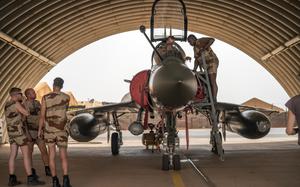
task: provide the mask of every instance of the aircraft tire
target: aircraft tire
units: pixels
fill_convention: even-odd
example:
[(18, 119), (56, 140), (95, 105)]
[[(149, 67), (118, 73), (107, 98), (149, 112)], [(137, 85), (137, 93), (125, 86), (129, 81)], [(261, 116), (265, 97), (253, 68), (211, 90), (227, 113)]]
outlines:
[(176, 170), (180, 170), (181, 169), (180, 156), (181, 155), (174, 155), (173, 158), (173, 169)]
[(112, 155), (118, 155), (119, 153), (119, 134), (117, 132), (113, 132), (115, 133), (112, 133), (111, 140), (111, 149)]
[(169, 160), (169, 156), (164, 154), (162, 158), (162, 170), (167, 171), (169, 170), (169, 166), (170, 164)]

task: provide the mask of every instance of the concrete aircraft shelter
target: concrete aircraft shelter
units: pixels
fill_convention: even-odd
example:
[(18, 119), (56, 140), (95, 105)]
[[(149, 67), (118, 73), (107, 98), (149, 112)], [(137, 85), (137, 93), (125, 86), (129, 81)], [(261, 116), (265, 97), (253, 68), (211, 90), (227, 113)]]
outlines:
[[(77, 50), (95, 41), (111, 35), (138, 29), (142, 23), (148, 28), (153, 0), (105, 0), (101, 1), (81, 0), (42, 0), (38, 1), (26, 0), (0, 0), (0, 113), (2, 117), (4, 104), (8, 97), (8, 90), (14, 86), (23, 88), (35, 86), (46, 73), (63, 59)], [(185, 0), (188, 18), (188, 30), (211, 36), (234, 46), (253, 58), (274, 76), (290, 96), (300, 94), (300, 0), (294, 0), (206, 0)], [(176, 20), (172, 19), (173, 25), (176, 25)]]

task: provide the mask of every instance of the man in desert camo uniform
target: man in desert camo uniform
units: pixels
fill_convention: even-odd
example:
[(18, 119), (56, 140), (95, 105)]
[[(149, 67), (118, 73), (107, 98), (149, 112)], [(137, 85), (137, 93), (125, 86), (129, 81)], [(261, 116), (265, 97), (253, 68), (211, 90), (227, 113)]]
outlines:
[[(56, 145), (59, 149), (59, 151), (63, 173), (63, 187), (71, 187), (68, 174), (67, 146), (68, 144), (68, 134), (66, 126), (67, 122), (67, 118), (66, 113), (69, 105), (70, 97), (66, 94), (61, 91), (64, 82), (63, 79), (58, 77), (54, 79), (53, 88), (53, 92), (43, 96), (41, 104), (41, 111), (39, 123), (39, 131), (38, 133), (39, 137), (44, 133), (45, 142), (48, 146), (49, 154), (49, 163), (51, 171), (53, 182), (53, 187), (60, 187), (59, 181), (56, 172), (55, 155), (56, 157)], [(44, 126), (44, 132), (42, 132)]]
[[(34, 148), (34, 144), (38, 144), (37, 145), (41, 153), (41, 155), (45, 168), (45, 172), (46, 176), (51, 176), (51, 174), (49, 164), (49, 160), (46, 146), (43, 138), (38, 138), (39, 118), (41, 106), (40, 102), (36, 99), (36, 94), (34, 89), (33, 88), (29, 88), (25, 90), (26, 101), (25, 99), (24, 104), (24, 105), (29, 114), (26, 118), (26, 122), (28, 129), (29, 135), (32, 141), (28, 143), (29, 148), (29, 152), (31, 157), (32, 166), (33, 165), (32, 158), (32, 156)], [(34, 168), (32, 168), (32, 173), (36, 175), (36, 172)]]
[(29, 114), (22, 104), (22, 100), (23, 96), (20, 88), (14, 87), (9, 90), (10, 99), (6, 102), (4, 110), (5, 110), (5, 116), (6, 120), (10, 146), (10, 152), (8, 164), (9, 170), (9, 179), (8, 186), (15, 186), (21, 184), (21, 182), (17, 180), (15, 173), (15, 162), (18, 152), (18, 148), (20, 147), (23, 156), (23, 160), (25, 171), (27, 175), (27, 185), (42, 185), (46, 183), (38, 180), (36, 176), (32, 172), (31, 168), (32, 168), (31, 161), (29, 155), (29, 151), (28, 142), (29, 140), (27, 134), (28, 133), (26, 125), (24, 122), (26, 116), (30, 115)]

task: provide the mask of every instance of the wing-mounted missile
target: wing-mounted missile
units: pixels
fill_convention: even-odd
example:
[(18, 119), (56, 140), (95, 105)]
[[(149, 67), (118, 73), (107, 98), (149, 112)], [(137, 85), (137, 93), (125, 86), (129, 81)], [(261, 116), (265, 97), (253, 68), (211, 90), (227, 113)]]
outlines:
[(227, 113), (225, 117), (225, 122), (227, 125), (227, 130), (238, 134), (246, 138), (253, 139), (258, 139), (263, 137), (269, 133), (271, 126), (271, 125), (270, 121), (266, 115), (258, 111), (252, 110), (248, 110), (241, 112), (237, 112)]
[(81, 113), (83, 114), (79, 114), (73, 118), (70, 122), (70, 136), (75, 140), (81, 142), (86, 142), (90, 141), (94, 139), (100, 134), (105, 133), (108, 127), (109, 129), (109, 124), (105, 117), (104, 116), (95, 118), (92, 114), (88, 113)]

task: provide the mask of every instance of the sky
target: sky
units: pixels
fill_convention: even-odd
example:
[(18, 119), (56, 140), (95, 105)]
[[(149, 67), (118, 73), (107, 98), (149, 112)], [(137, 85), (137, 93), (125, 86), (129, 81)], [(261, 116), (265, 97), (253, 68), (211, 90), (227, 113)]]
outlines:
[[(107, 37), (92, 43), (74, 52), (63, 60), (43, 77), (40, 82), (46, 82), (51, 86), (55, 77), (62, 77), (65, 81), (63, 91), (71, 91), (78, 101), (86, 101), (92, 99), (100, 101), (119, 102), (124, 95), (129, 92), (129, 83), (124, 82), (124, 79), (132, 79), (133, 76), (140, 71), (151, 68), (151, 62), (152, 48), (143, 35), (138, 31), (131, 31)], [(285, 109), (284, 104), (289, 98), (287, 94), (275, 78), (258, 63), (246, 54), (234, 47), (219, 40), (217, 40), (213, 43), (212, 47), (219, 59), (219, 63), (217, 81), (219, 89), (218, 94), (218, 101), (240, 104), (254, 97), (258, 98)], [(182, 47), (188, 56), (193, 57), (193, 48), (186, 42), (178, 42)], [(193, 59), (192, 62), (187, 62), (187, 64), (192, 70), (193, 64)], [(204, 35), (193, 33), (198, 37), (203, 37)]]

